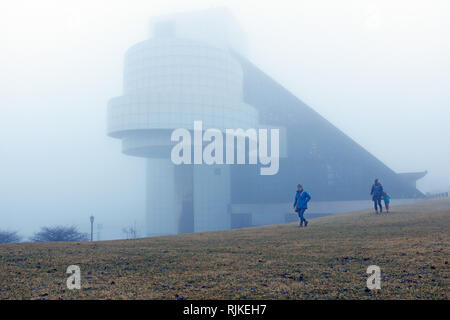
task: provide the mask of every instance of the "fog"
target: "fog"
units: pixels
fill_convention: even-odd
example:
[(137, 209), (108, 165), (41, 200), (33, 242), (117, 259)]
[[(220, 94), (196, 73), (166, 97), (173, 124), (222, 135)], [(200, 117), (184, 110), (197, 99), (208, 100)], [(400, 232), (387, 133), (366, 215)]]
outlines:
[(395, 171), (402, 172), (428, 170), (428, 175), (417, 183), (422, 192), (441, 192), (450, 190), (449, 146), (450, 120), (450, 4), (447, 0), (421, 1), (405, 0), (397, 1), (333, 0), (305, 1), (88, 1), (67, 2), (43, 1), (2, 1), (0, 7), (0, 229), (12, 229), (27, 237), (44, 225), (75, 224), (84, 232), (89, 232), (89, 215), (95, 215), (95, 229), (101, 223), (99, 239), (123, 238), (122, 228), (136, 223), (139, 235), (143, 235), (145, 208), (145, 160), (122, 154), (120, 142), (106, 135), (106, 104), (107, 100), (122, 93), (123, 61), (124, 53), (132, 45), (149, 37), (149, 18), (162, 14), (202, 9), (224, 5), (231, 11), (245, 32), (247, 42), (246, 55), (250, 60)]

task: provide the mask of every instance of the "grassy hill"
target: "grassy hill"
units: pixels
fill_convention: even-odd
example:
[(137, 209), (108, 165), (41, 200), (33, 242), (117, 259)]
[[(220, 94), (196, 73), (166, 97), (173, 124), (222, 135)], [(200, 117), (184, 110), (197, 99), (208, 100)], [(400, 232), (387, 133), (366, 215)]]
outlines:
[[(235, 230), (120, 241), (110, 241), (87, 243), (29, 243), (0, 246), (0, 299), (174, 299), (179, 296), (188, 299), (345, 299), (450, 299), (449, 241), (450, 237), (450, 200), (434, 200), (412, 205), (393, 207), (392, 213), (378, 216), (368, 211), (336, 215), (311, 220), (308, 228), (298, 228), (295, 223)], [(80, 266), (82, 275), (82, 290), (68, 290), (66, 286), (66, 267), (74, 264)], [(368, 265), (379, 265), (382, 273), (381, 291), (366, 290), (367, 270)]]

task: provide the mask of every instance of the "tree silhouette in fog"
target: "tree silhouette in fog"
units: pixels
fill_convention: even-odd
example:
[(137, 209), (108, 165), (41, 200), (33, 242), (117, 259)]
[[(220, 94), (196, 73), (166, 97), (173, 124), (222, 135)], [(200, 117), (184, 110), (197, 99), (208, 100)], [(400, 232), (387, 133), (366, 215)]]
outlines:
[(30, 239), (35, 242), (42, 242), (61, 241), (65, 242), (78, 241), (88, 241), (88, 234), (79, 232), (75, 226), (55, 226), (53, 227), (42, 227), (40, 231), (34, 234), (34, 236)]
[(20, 242), (21, 238), (17, 233), (17, 231), (12, 231), (0, 230), (0, 243), (4, 244), (9, 243), (13, 243)]

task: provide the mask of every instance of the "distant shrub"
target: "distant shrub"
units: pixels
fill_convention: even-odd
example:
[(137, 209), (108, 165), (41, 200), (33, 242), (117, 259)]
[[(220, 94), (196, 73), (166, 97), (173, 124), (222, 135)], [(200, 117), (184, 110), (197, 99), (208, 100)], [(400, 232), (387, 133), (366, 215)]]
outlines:
[(137, 229), (131, 226), (129, 227), (123, 228), (122, 231), (126, 236), (126, 238), (127, 240), (132, 239), (136, 239), (137, 237)]
[(34, 234), (34, 236), (30, 239), (35, 242), (46, 242), (61, 241), (65, 242), (80, 241), (88, 241), (88, 234), (79, 232), (75, 226), (55, 226), (53, 227), (42, 227), (40, 231)]
[(0, 242), (1, 244), (12, 243), (20, 242), (21, 241), (21, 237), (17, 234), (17, 231), (12, 231), (0, 230)]

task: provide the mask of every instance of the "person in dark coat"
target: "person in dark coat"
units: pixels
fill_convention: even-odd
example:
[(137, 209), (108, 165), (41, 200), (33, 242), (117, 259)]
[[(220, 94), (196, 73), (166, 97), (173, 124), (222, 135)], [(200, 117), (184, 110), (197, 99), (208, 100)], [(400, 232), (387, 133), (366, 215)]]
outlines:
[(298, 214), (300, 220), (299, 227), (303, 227), (303, 222), (305, 227), (308, 225), (308, 221), (304, 218), (304, 214), (308, 207), (308, 203), (311, 199), (311, 197), (309, 193), (303, 190), (303, 189), (302, 185), (298, 184), (293, 206), (295, 210)]
[(372, 187), (371, 191), (372, 199), (374, 203), (374, 207), (377, 214), (378, 214), (378, 206), (381, 214), (383, 211), (383, 210), (381, 202), (382, 197), (384, 192), (383, 187), (379, 179), (376, 179)]

